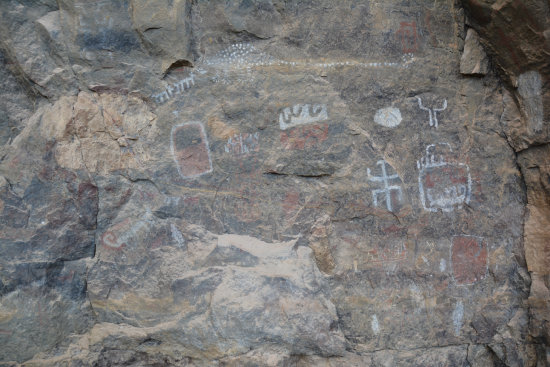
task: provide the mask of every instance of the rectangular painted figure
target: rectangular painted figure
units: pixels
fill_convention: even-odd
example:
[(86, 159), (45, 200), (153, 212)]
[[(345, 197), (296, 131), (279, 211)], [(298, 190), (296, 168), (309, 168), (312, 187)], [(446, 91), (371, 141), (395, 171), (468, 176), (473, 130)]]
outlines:
[(488, 252), (487, 245), (483, 238), (472, 236), (461, 235), (453, 237), (451, 252), (451, 260), (453, 277), (457, 285), (469, 285), (485, 278), (487, 271), (487, 258)]
[(407, 256), (407, 248), (403, 242), (396, 244), (390, 244), (386, 247), (379, 245), (373, 249), (368, 251), (367, 262), (370, 264), (379, 264), (397, 262), (405, 260)]
[(324, 141), (328, 138), (328, 124), (323, 124), (321, 125), (315, 125), (299, 127), (291, 130), (288, 132), (281, 132), (280, 141), (285, 150), (301, 150), (313, 147), (313, 146)]
[(400, 22), (400, 28), (397, 32), (398, 37), (399, 36), (402, 48), (402, 53), (413, 53), (417, 51), (417, 39), (416, 22), (412, 21), (413, 22)]
[(209, 147), (205, 130), (203, 125), (199, 122), (188, 122), (173, 126), (171, 133), (171, 150), (179, 173), (184, 179), (197, 177), (206, 173), (212, 172), (212, 165)]
[(453, 152), (449, 145), (445, 143), (429, 145), (426, 149), (426, 156), (421, 159), (416, 163), (419, 170), (419, 187), (420, 199), (425, 210), (433, 212), (440, 210), (447, 212), (451, 212), (456, 208), (461, 209), (463, 205), (470, 203), (471, 191), (471, 178), (468, 165), (447, 158), (446, 153)]

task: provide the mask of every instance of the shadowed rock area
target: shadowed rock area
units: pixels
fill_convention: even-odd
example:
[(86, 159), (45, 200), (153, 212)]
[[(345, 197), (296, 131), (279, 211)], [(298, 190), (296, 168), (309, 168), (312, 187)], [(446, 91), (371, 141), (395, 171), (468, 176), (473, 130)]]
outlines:
[(0, 100), (0, 366), (377, 366), (465, 367), (550, 365), (550, 56), (550, 6), (546, 0), (446, 0), (436, 1), (370, 0), (314, 1), (274, 0), (120, 0), (0, 1), (0, 78), (4, 84)]

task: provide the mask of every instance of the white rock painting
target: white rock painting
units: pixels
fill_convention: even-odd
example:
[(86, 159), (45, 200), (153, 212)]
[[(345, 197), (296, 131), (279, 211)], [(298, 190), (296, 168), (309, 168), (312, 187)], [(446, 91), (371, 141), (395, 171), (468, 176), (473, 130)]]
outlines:
[(399, 176), (396, 174), (390, 174), (389, 176), (386, 167), (387, 166), (392, 167), (384, 160), (380, 160), (376, 163), (381, 169), (381, 176), (372, 176), (369, 167), (367, 170), (368, 180), (382, 183), (382, 188), (373, 190), (372, 192), (374, 204), (376, 206), (378, 206), (378, 197), (381, 193), (384, 197), (384, 199), (387, 210), (391, 212), (394, 210), (393, 203), (392, 192), (397, 192), (397, 199), (400, 203), (402, 200), (402, 188), (398, 185), (392, 185), (390, 180), (399, 180)]
[(420, 109), (428, 112), (429, 118), (429, 126), (437, 128), (438, 126), (438, 117), (437, 113), (446, 110), (447, 106), (447, 100), (444, 100), (442, 106), (438, 108), (434, 107), (426, 107), (424, 106), (420, 97), (417, 97), (418, 103)]
[(540, 74), (536, 71), (529, 71), (520, 75), (518, 79), (518, 91), (522, 99), (530, 129), (534, 132), (542, 132), (544, 120), (542, 93), (542, 79)]
[(461, 209), (464, 204), (469, 204), (471, 197), (471, 191), (472, 181), (469, 166), (453, 159), (449, 159), (452, 149), (448, 143), (429, 144), (426, 148), (426, 156), (417, 161), (420, 200), (424, 209), (431, 212), (436, 212), (440, 210), (444, 212), (450, 212), (456, 209)]
[(296, 126), (306, 124), (323, 121), (328, 119), (327, 106), (324, 104), (297, 104), (292, 107), (288, 107), (282, 110), (279, 116), (279, 125), (281, 130), (285, 130)]
[(462, 327), (462, 323), (464, 315), (464, 308), (463, 303), (462, 301), (458, 301), (452, 314), (452, 318), (453, 322), (455, 335), (458, 336)]
[(392, 128), (398, 126), (402, 122), (402, 118), (400, 110), (398, 108), (390, 107), (379, 109), (376, 113), (374, 117), (374, 121), (379, 125), (386, 127)]

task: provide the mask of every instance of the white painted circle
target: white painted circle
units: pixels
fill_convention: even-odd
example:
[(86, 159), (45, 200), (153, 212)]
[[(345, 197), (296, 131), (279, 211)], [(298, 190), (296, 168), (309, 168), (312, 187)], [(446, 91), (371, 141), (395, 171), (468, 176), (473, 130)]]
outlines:
[(374, 117), (374, 121), (379, 125), (392, 128), (397, 126), (402, 122), (402, 117), (399, 109), (392, 107), (386, 107), (388, 108), (379, 109), (376, 113)]

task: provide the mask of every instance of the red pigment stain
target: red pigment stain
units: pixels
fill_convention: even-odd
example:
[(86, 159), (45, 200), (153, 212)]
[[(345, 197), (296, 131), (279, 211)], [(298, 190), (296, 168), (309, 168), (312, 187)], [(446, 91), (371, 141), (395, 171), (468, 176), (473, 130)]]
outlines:
[(487, 270), (487, 246), (485, 241), (479, 238), (468, 236), (458, 236), (453, 238), (452, 251), (452, 255), (451, 255), (453, 275), (456, 283), (460, 285), (472, 284), (484, 278)]

